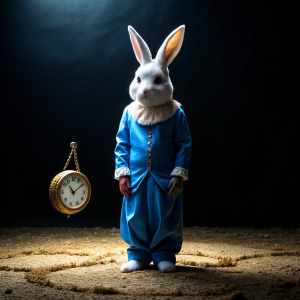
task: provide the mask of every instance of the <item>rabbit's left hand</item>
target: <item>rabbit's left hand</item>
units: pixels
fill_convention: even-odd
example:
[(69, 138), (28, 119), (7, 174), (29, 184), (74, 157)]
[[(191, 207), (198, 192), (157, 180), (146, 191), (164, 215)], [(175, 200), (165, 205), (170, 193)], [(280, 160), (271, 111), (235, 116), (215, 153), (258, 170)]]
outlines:
[(174, 176), (171, 180), (168, 186), (169, 190), (168, 195), (173, 198), (175, 198), (179, 196), (183, 189), (183, 181), (182, 177), (176, 176)]

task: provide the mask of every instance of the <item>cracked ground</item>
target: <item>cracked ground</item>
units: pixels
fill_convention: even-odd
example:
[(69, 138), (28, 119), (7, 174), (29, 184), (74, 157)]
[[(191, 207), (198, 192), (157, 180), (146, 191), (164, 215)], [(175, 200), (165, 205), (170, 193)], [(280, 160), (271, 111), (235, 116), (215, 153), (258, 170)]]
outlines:
[(239, 228), (214, 228), (192, 227), (184, 228), (184, 243), (181, 251), (177, 256), (177, 273), (160, 273), (153, 264), (143, 271), (126, 274), (120, 272), (121, 264), (127, 261), (126, 249), (127, 245), (121, 240), (119, 228), (0, 228), (0, 299), (165, 299), (281, 299), (300, 299), (300, 229), (269, 228), (265, 229)]

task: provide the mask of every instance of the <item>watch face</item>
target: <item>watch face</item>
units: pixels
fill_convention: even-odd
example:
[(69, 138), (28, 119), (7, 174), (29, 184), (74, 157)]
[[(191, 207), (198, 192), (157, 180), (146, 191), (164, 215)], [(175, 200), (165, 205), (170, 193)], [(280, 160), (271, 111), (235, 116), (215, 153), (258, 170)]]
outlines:
[(79, 207), (84, 203), (87, 198), (88, 190), (86, 182), (80, 177), (73, 174), (64, 179), (61, 184), (60, 187), (59, 192), (62, 203), (68, 208), (73, 209), (75, 209)]

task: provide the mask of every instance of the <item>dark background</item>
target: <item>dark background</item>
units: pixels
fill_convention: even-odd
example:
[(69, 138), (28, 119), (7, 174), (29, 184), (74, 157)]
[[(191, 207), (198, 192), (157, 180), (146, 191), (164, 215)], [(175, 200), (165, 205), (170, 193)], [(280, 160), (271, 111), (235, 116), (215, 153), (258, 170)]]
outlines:
[[(289, 96), (289, 41), (286, 34), (288, 13), (273, 2), (271, 7), (262, 1), (196, 1), (153, 0), (145, 1), (28, 0), (1, 1), (1, 171), (1, 226), (118, 226), (122, 200), (117, 181), (113, 179), (115, 137), (123, 109), (131, 102), (127, 89), (138, 67), (129, 38), (127, 26), (132, 25), (148, 43), (153, 55), (170, 32), (182, 24), (186, 24), (186, 33), (182, 49), (170, 67), (170, 76), (175, 87), (174, 98), (182, 103), (187, 116), (193, 141), (189, 180), (184, 184), (184, 222), (186, 226), (299, 226), (299, 199), (296, 188), (296, 143), (298, 134), (295, 122), (296, 111)], [(78, 143), (78, 156), (81, 170), (90, 180), (92, 187), (92, 198), (87, 208), (69, 219), (52, 208), (48, 195), (48, 188), (53, 177), (62, 170), (69, 154), (71, 140)], [(76, 169), (72, 161), (71, 168)]]

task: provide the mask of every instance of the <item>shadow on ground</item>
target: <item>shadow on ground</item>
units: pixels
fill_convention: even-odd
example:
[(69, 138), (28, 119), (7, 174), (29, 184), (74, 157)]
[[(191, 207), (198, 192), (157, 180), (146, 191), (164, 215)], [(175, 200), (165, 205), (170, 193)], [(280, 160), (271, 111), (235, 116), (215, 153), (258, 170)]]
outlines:
[(184, 229), (184, 242), (182, 250), (177, 257), (177, 272), (169, 274), (162, 273), (153, 265), (142, 271), (126, 274), (120, 273), (120, 266), (127, 260), (126, 253), (127, 245), (121, 240), (119, 230), (115, 228), (107, 229), (99, 228), (5, 228), (0, 230), (0, 299), (7, 299), (82, 299), (154, 299), (196, 299), (300, 299), (300, 264), (299, 260), (300, 230), (292, 229), (203, 228), (194, 227)]

